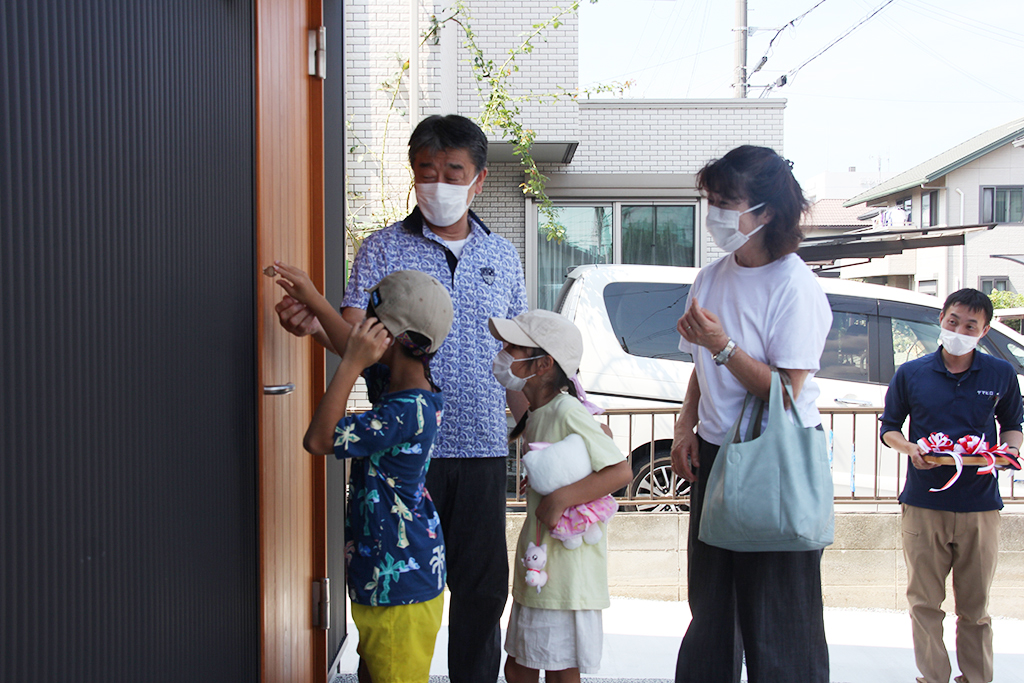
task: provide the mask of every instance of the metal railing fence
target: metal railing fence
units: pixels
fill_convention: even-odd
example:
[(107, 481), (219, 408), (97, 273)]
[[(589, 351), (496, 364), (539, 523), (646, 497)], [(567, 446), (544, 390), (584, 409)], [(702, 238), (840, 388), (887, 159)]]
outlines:
[[(907, 458), (882, 444), (878, 436), (878, 421), (882, 411), (877, 407), (838, 407), (821, 410), (822, 424), (826, 434), (835, 490), (835, 503), (852, 504), (895, 503), (906, 474)], [(634, 476), (630, 485), (615, 494), (621, 509), (645, 511), (683, 511), (689, 509), (689, 483), (671, 472), (669, 458), (672, 436), (672, 426), (679, 409), (671, 408), (650, 409), (610, 409), (598, 417), (612, 430), (617, 445), (627, 454)], [(523, 445), (521, 439), (510, 447), (509, 468), (508, 505), (510, 509), (525, 508), (525, 495), (520, 493), (518, 484), (524, 473), (521, 458)], [(1024, 501), (1024, 495), (1016, 485), (1024, 483), (1024, 473), (1014, 471), (999, 473), (999, 488), (1004, 501)]]

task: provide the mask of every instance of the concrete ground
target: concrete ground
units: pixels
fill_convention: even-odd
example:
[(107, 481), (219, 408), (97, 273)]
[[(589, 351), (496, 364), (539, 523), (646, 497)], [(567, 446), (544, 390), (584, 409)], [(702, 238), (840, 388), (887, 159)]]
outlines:
[[(603, 615), (605, 635), (603, 660), (600, 673), (582, 679), (622, 683), (659, 683), (673, 679), (677, 649), (690, 619), (687, 602), (666, 602), (613, 597), (611, 606)], [(896, 611), (825, 608), (825, 624), (831, 662), (831, 682), (836, 683), (912, 683), (918, 674), (914, 663), (909, 618), (906, 612)], [(1001, 683), (1024, 683), (1024, 620), (994, 617), (995, 680)], [(332, 677), (331, 683), (355, 683), (357, 631), (351, 622), (348, 627), (351, 636), (341, 659), (341, 670)], [(431, 683), (447, 682), (447, 603), (444, 620), (437, 641), (431, 669)], [(954, 650), (955, 616), (948, 615), (945, 624), (945, 638), (953, 666), (954, 676), (958, 674)], [(507, 623), (507, 606), (502, 624)]]

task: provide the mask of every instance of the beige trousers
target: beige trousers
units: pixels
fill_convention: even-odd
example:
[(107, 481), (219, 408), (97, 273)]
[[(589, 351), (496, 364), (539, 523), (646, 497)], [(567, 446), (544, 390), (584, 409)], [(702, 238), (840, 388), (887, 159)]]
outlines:
[(952, 667), (943, 641), (943, 620), (945, 613), (940, 609), (945, 596), (946, 578), (951, 570), (956, 614), (956, 648), (958, 664), (962, 675), (957, 677), (958, 683), (990, 683), (993, 679), (993, 652), (991, 619), (988, 614), (988, 598), (997, 563), (1000, 518), (998, 511), (957, 513), (903, 505), (902, 524), (903, 547), (908, 571), (907, 595), (912, 626), (916, 664), (922, 676), (917, 679), (919, 683), (949, 683)]

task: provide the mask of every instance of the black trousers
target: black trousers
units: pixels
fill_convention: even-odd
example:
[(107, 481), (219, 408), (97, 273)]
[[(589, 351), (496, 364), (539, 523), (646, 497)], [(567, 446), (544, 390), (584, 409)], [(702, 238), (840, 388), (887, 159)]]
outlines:
[(783, 552), (733, 552), (705, 544), (697, 538), (709, 473), (719, 447), (700, 439), (698, 483), (692, 488), (688, 540), (688, 597), (692, 618), (679, 650), (675, 680), (679, 683), (739, 683), (744, 653), (749, 683), (829, 683), (829, 660), (824, 630), (820, 570), (821, 551)]
[(500, 620), (508, 594), (508, 561), (505, 532), (506, 492), (506, 458), (444, 458), (431, 460), (426, 479), (427, 489), (439, 513), (446, 546), (447, 583), (450, 594), (448, 664), (450, 683), (492, 683), (497, 680), (502, 657)]

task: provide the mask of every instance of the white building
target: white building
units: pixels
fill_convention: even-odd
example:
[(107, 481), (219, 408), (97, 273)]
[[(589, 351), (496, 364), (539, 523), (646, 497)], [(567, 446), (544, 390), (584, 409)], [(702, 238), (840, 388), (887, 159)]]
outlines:
[[(558, 207), (558, 219), (567, 232), (564, 241), (548, 240), (534, 201), (522, 193), (523, 172), (509, 145), (492, 133), (488, 180), (472, 208), (491, 229), (514, 242), (523, 259), (531, 305), (550, 308), (568, 267), (584, 263), (623, 262), (702, 266), (720, 255), (701, 228), (706, 209), (695, 188), (695, 173), (708, 161), (741, 144), (765, 145), (782, 153), (784, 100), (758, 99), (687, 100), (563, 99), (522, 102), (521, 121), (537, 133), (534, 154), (548, 180), (547, 191)], [(403, 216), (414, 206), (405, 146), (413, 125), (427, 115), (456, 113), (478, 119), (482, 102), (460, 25), (445, 21), (447, 4), (401, 0), (367, 0), (346, 2), (346, 82), (350, 215), (376, 225)], [(578, 83), (578, 18), (569, 14), (561, 26), (534, 40), (534, 52), (516, 57), (517, 72), (508, 81), (516, 95), (574, 91)], [(500, 65), (533, 25), (551, 17), (553, 11), (549, 0), (503, 3), (479, 1), (468, 3), (471, 27), (486, 58)], [(432, 14), (442, 23), (439, 31), (419, 45), (397, 90), (388, 87), (411, 52), (409, 35), (430, 29)], [(409, 6), (420, 7), (414, 22)]]
[(907, 224), (918, 228), (996, 224), (993, 229), (967, 233), (964, 245), (925, 248), (874, 260), (869, 263), (841, 268), (841, 277), (900, 286), (943, 297), (962, 287), (974, 287), (988, 293), (995, 289), (1024, 292), (1024, 119), (1019, 119), (985, 132), (848, 200), (843, 206), (875, 207), (892, 211), (902, 209), (907, 217)]

